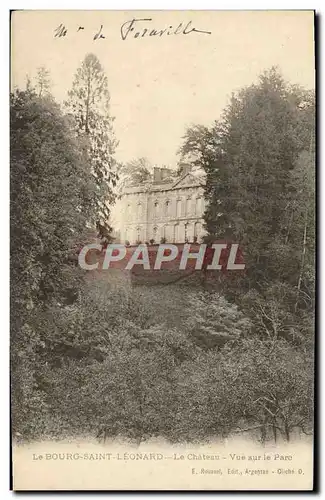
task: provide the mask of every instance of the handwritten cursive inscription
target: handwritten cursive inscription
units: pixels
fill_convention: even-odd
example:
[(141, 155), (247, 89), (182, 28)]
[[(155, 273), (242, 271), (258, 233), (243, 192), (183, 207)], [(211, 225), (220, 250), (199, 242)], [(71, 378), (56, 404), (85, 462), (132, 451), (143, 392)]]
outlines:
[(192, 26), (192, 21), (186, 22), (181, 22), (176, 28), (171, 25), (166, 28), (157, 30), (151, 27), (146, 27), (146, 28), (139, 26), (139, 23), (151, 23), (153, 19), (149, 18), (142, 18), (137, 19), (133, 18), (132, 20), (127, 21), (121, 25), (120, 32), (122, 40), (126, 40), (128, 38), (139, 38), (157, 36), (161, 37), (164, 35), (168, 36), (173, 35), (187, 35), (191, 33), (211, 34), (211, 32), (198, 29)]

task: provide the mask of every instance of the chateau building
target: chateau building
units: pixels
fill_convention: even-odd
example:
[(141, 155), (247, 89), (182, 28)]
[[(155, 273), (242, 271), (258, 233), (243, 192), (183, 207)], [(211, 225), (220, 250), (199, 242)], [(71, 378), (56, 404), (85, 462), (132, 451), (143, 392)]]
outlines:
[(154, 167), (152, 179), (138, 185), (126, 186), (115, 206), (112, 214), (116, 240), (122, 243), (136, 244), (142, 242), (153, 243), (180, 243), (196, 241), (200, 242), (204, 234), (203, 223), (203, 214), (205, 207), (203, 195), (205, 179), (202, 171), (195, 171), (186, 165), (182, 169), (181, 175), (177, 178), (171, 175), (171, 169)]

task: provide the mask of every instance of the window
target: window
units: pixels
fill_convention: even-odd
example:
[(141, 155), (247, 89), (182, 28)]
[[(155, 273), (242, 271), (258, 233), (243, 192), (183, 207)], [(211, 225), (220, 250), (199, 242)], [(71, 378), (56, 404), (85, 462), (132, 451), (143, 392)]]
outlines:
[(159, 205), (158, 201), (155, 201), (154, 204), (154, 217), (157, 217), (158, 215)]
[(165, 205), (165, 215), (167, 215), (168, 216), (170, 212), (170, 201), (168, 200), (166, 200)]
[(181, 216), (182, 210), (182, 203), (180, 199), (178, 201), (177, 199), (176, 206), (176, 216), (179, 217)]
[(174, 229), (174, 237), (173, 239), (175, 243), (179, 243), (179, 232), (180, 234), (179, 228), (179, 224), (175, 224)]
[(185, 243), (188, 243), (189, 241), (189, 225), (187, 222), (184, 226), (184, 239)]
[(200, 197), (196, 199), (196, 207), (195, 212), (197, 215), (201, 215), (202, 207), (202, 200)]
[(194, 237), (198, 238), (197, 239), (201, 236), (202, 226), (200, 222), (196, 222), (194, 226)]
[(174, 241), (174, 229), (172, 225), (166, 225), (164, 228), (164, 235), (163, 235), (166, 240), (166, 242), (170, 242)]
[(191, 198), (187, 198), (186, 201), (186, 214), (191, 214), (192, 210), (192, 205), (191, 200), (192, 202)]

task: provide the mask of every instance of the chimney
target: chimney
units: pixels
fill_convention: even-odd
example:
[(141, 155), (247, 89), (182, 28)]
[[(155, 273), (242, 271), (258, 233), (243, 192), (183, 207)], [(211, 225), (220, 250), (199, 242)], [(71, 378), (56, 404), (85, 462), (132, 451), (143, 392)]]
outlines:
[(159, 167), (154, 167), (153, 177), (153, 181), (154, 183), (158, 183), (161, 182), (162, 179), (161, 170)]
[(170, 176), (170, 171), (169, 169), (164, 167), (165, 168), (161, 168), (161, 180), (163, 180)]

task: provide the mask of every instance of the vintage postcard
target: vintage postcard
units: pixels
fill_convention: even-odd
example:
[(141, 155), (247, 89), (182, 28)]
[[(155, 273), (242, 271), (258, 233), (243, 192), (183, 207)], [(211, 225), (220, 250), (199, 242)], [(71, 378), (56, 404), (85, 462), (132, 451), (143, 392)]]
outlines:
[(315, 141), (315, 39), (313, 11), (148, 11), (16, 10), (11, 14), (11, 90), (10, 111), (11, 195), (11, 391), (13, 490), (215, 490), (311, 491), (314, 487), (314, 461)]

